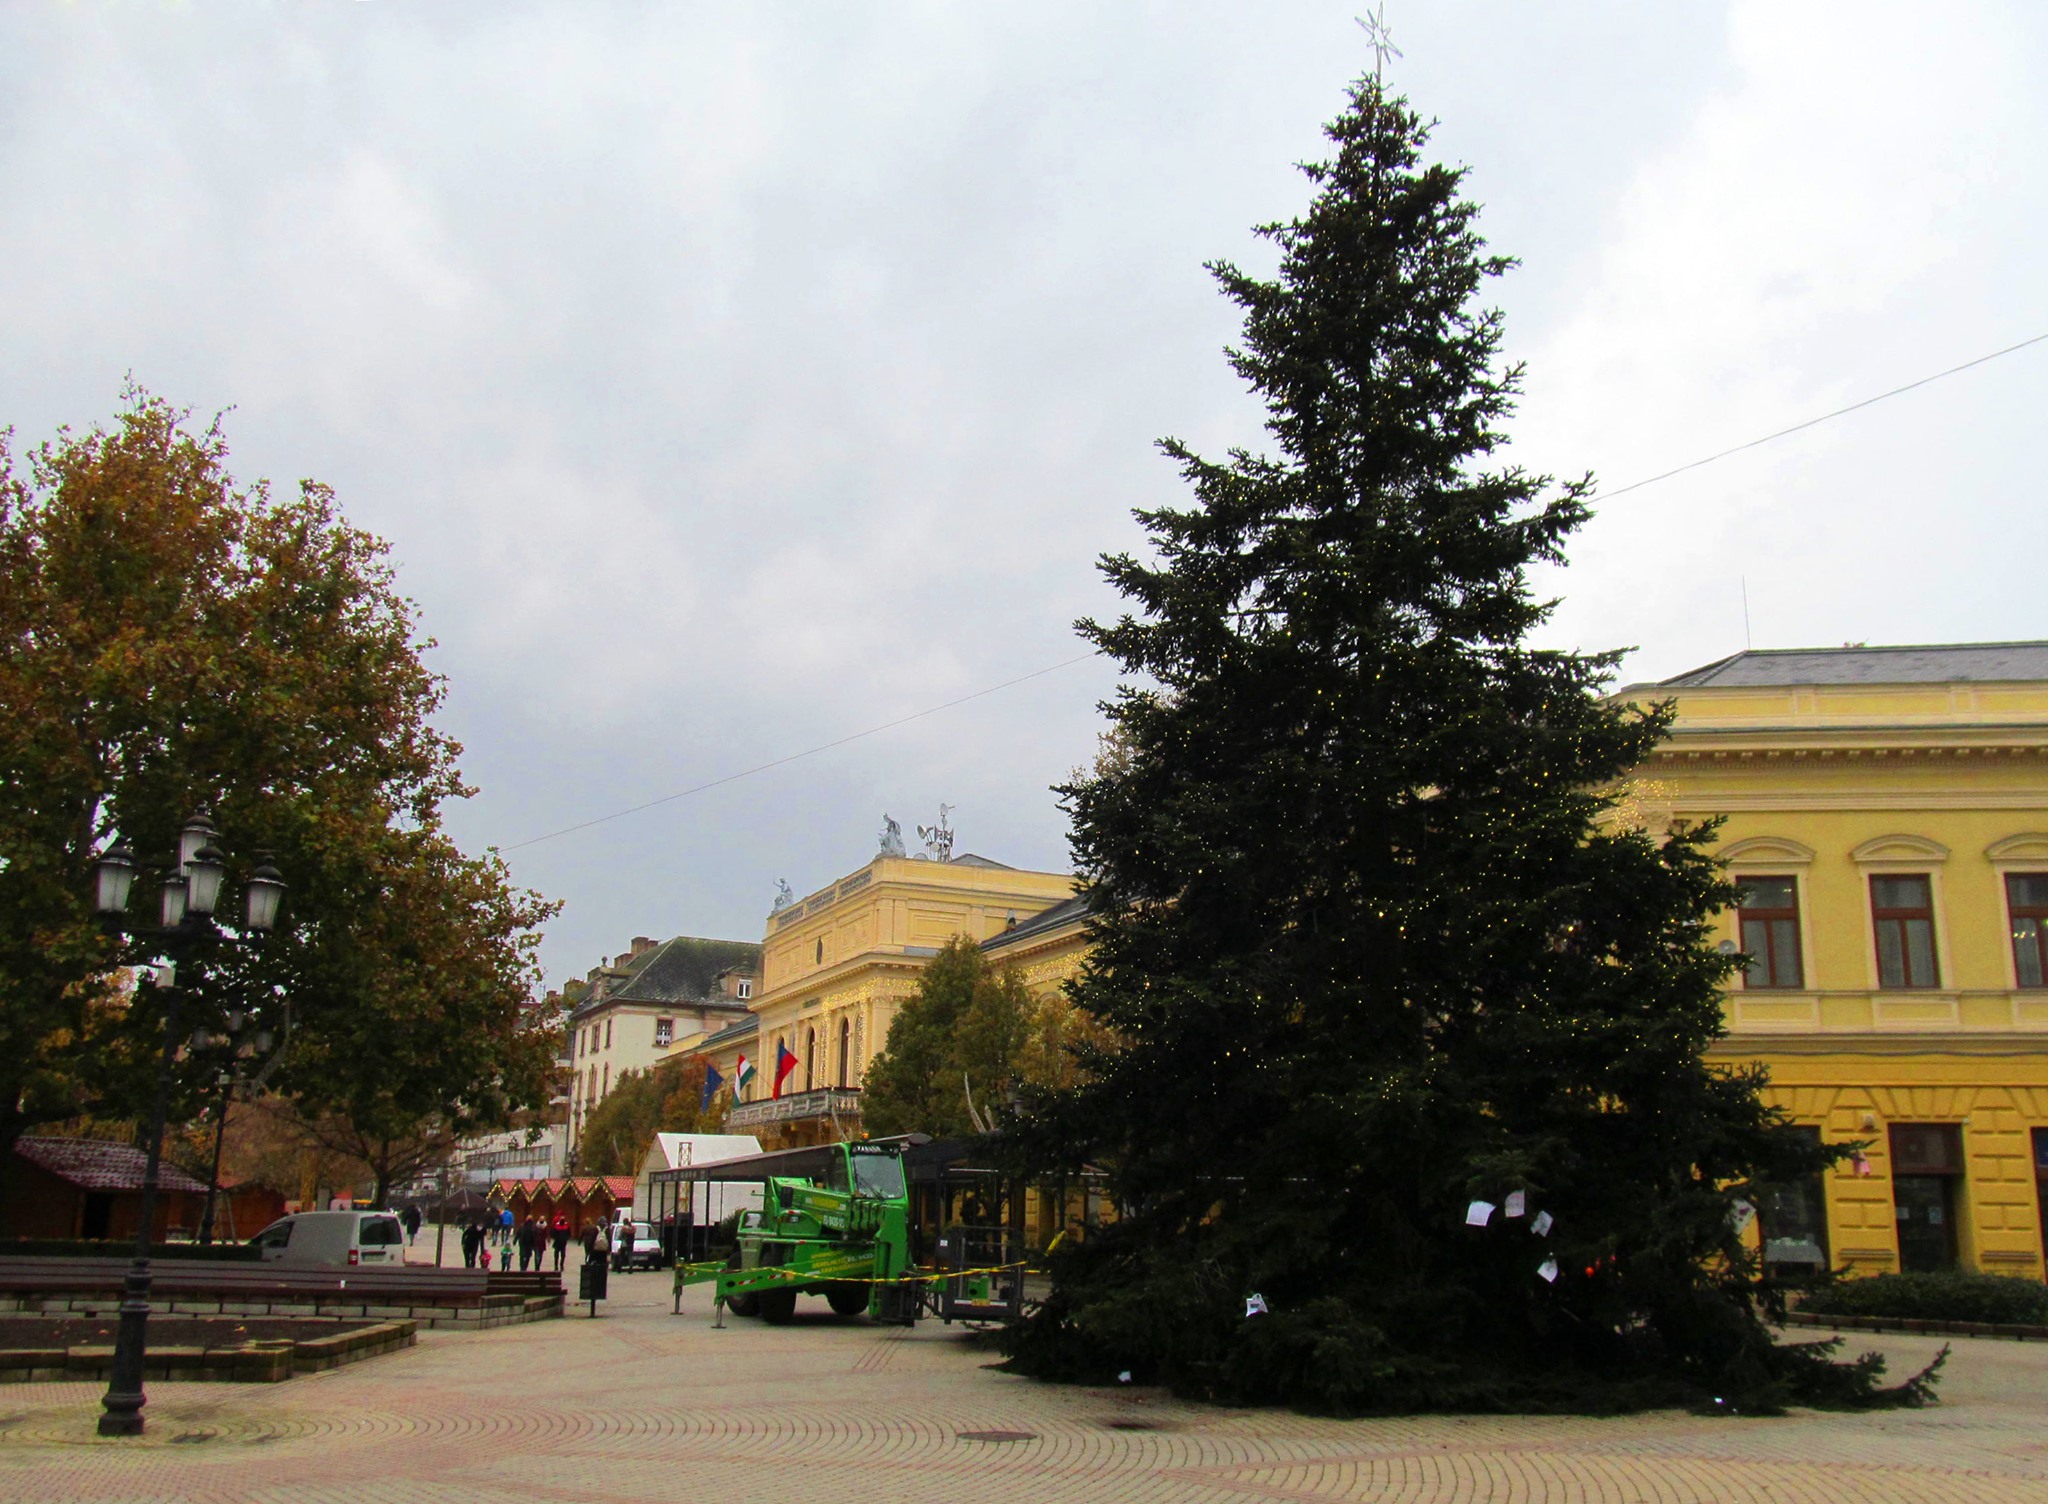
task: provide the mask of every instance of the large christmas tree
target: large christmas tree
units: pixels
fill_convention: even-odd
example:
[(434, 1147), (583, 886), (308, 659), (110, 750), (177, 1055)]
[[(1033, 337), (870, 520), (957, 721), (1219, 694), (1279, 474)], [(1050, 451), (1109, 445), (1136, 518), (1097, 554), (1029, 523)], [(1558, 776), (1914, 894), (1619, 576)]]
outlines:
[(1707, 944), (1709, 917), (1733, 896), (1704, 846), (1709, 832), (1626, 829), (1608, 793), (1658, 742), (1668, 714), (1603, 701), (1616, 659), (1528, 646), (1548, 610), (1527, 578), (1587, 515), (1588, 483), (1560, 485), (1490, 462), (1520, 376), (1499, 362), (1501, 319), (1478, 299), (1510, 262), (1486, 254), (1456, 169), (1422, 163), (1425, 125), (1370, 77), (1353, 87), (1302, 219), (1261, 229), (1282, 255), (1270, 281), (1221, 263), (1211, 269), (1247, 317), (1233, 366), (1268, 405), (1272, 452), (1210, 461), (1168, 441), (1194, 493), (1191, 507), (1142, 513), (1156, 556), (1103, 561), (1136, 613), (1081, 629), (1137, 678), (1109, 708), (1118, 755), (1066, 789), (1097, 939), (1074, 999), (1119, 1041), (1090, 1058), (1087, 1084), (1034, 1102), (1022, 1136), (1040, 1168), (1105, 1167), (1121, 1215), (1057, 1251), (1053, 1298), (1010, 1338), (1015, 1367), (1055, 1378), (1133, 1377), (1220, 1399), (1353, 1411), (1442, 1407), (1621, 1407), (1711, 1396), (1746, 1405), (1873, 1395), (1875, 1364), (1833, 1365), (1824, 1348), (1777, 1346), (1763, 1322), (1773, 1298), (1737, 1231), (1745, 1187), (1820, 1171), (1829, 1158), (1762, 1105), (1755, 1075), (1710, 1068), (1703, 1053), (1722, 1030), (1721, 989), (1735, 962)]

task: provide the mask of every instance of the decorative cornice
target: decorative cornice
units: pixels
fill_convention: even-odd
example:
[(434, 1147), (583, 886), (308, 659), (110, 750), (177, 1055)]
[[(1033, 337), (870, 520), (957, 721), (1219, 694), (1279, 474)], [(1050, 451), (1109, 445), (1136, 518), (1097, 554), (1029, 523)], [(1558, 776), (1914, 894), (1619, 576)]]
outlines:
[(1849, 853), (1850, 860), (1860, 864), (1887, 863), (1905, 861), (1917, 864), (1945, 862), (1951, 854), (1949, 848), (1927, 837), (1902, 833), (1874, 837), (1856, 846)]
[(1812, 811), (1900, 812), (1938, 810), (1996, 811), (2014, 810), (2048, 811), (2048, 786), (2020, 791), (1990, 791), (1978, 789), (1922, 790), (1903, 789), (1817, 790), (1774, 788), (1768, 791), (1748, 792), (1720, 789), (1679, 791), (1663, 801), (1674, 814), (1694, 816), (1728, 813)]
[(1716, 852), (1720, 859), (1732, 865), (1767, 863), (1771, 865), (1810, 865), (1818, 855), (1813, 848), (1789, 837), (1759, 836), (1735, 842)]
[(1767, 1061), (1771, 1055), (1810, 1056), (1837, 1054), (1880, 1057), (2003, 1056), (2034, 1056), (2048, 1065), (2048, 1027), (2038, 1033), (2018, 1031), (1868, 1032), (1732, 1033), (1708, 1046), (1707, 1056), (1719, 1061)]
[(1985, 857), (1995, 864), (2003, 863), (2048, 861), (2048, 834), (2031, 832), (2016, 834), (1994, 842), (1985, 848)]

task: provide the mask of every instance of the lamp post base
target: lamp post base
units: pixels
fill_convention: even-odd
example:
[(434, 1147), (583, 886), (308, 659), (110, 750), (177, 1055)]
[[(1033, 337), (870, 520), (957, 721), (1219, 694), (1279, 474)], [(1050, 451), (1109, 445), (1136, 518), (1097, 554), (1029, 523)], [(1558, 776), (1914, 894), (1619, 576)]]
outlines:
[(152, 1276), (148, 1261), (137, 1259), (127, 1277), (116, 1340), (113, 1370), (109, 1387), (102, 1399), (103, 1413), (98, 1423), (99, 1436), (138, 1436), (144, 1433), (145, 1424), (142, 1412), (146, 1402), (143, 1379)]
[[(104, 1437), (130, 1437), (144, 1435), (145, 1423), (140, 1411), (141, 1397), (137, 1395), (135, 1402), (137, 1409), (121, 1413), (110, 1409), (98, 1421), (97, 1434)], [(114, 1403), (110, 1398), (102, 1403), (110, 1405)]]

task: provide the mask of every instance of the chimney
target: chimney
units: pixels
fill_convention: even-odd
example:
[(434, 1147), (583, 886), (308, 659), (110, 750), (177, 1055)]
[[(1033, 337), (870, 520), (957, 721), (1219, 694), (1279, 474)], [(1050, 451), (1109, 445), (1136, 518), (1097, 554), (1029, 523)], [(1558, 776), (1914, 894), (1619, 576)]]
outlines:
[(644, 936), (636, 936), (632, 941), (629, 959), (635, 958), (656, 947), (657, 941), (652, 938)]

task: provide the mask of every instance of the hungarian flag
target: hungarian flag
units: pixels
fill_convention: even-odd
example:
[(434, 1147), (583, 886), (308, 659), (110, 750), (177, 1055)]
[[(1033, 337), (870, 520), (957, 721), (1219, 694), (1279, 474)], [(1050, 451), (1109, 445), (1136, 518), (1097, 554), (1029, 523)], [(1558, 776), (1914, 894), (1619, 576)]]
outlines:
[(773, 1090), (773, 1096), (779, 1098), (784, 1083), (797, 1065), (797, 1057), (787, 1047), (785, 1043), (778, 1041)]
[(716, 1094), (724, 1083), (721, 1075), (713, 1064), (707, 1064), (700, 1105), (700, 1111), (707, 1110)]
[(734, 1081), (734, 1094), (736, 1101), (743, 1095), (757, 1073), (753, 1065), (743, 1053), (737, 1059)]

